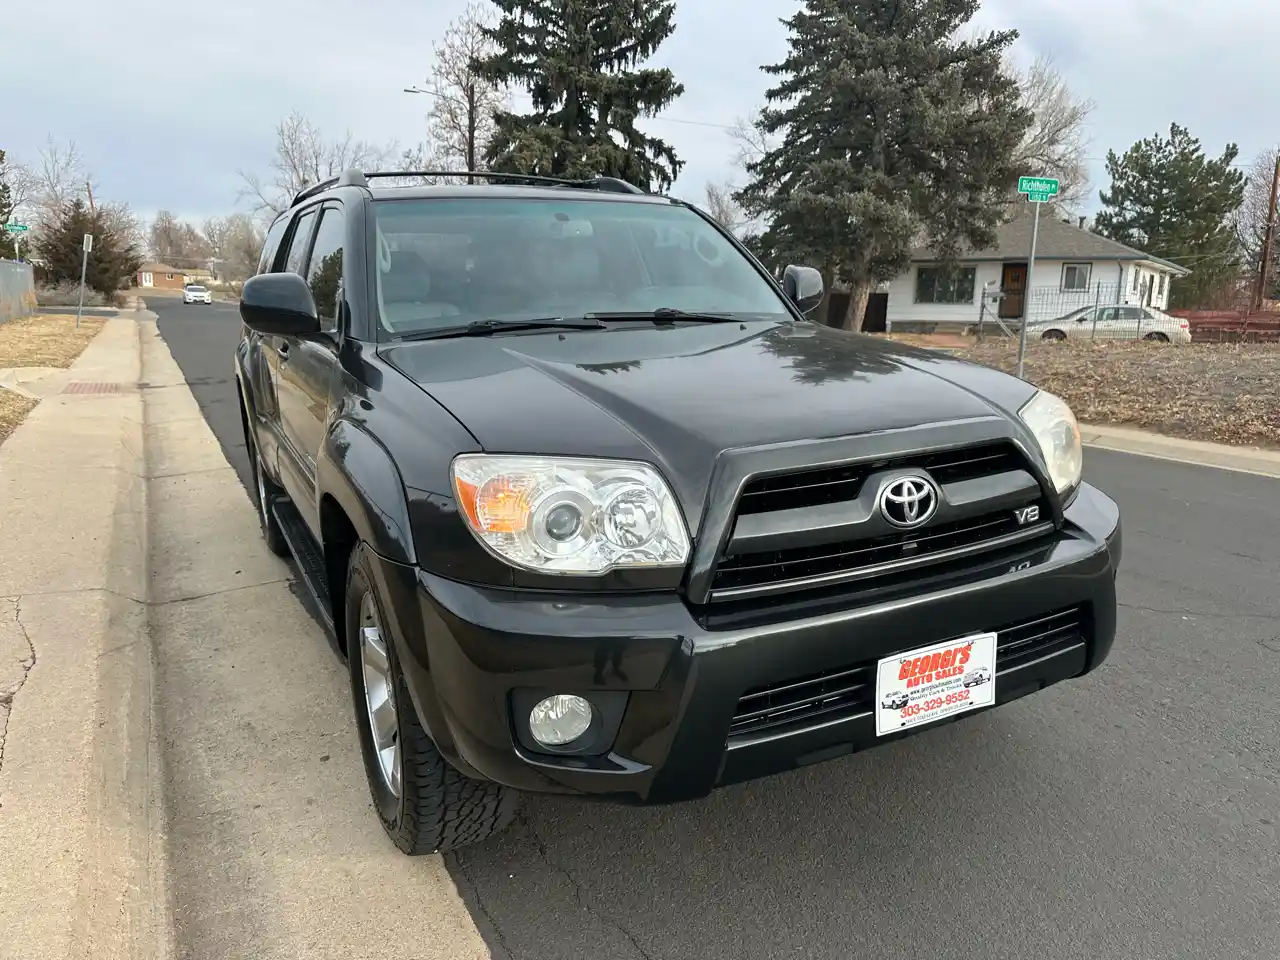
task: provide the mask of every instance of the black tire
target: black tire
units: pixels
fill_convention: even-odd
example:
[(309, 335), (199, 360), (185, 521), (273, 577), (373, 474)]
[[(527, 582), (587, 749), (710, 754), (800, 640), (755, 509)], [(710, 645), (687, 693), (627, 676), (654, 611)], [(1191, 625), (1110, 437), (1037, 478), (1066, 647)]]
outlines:
[(1054, 329), (1056, 330), (1048, 330), (1043, 333), (1041, 339), (1045, 341), (1064, 341), (1067, 339), (1066, 335), (1063, 331)]
[(1144, 340), (1156, 342), (1168, 343), (1169, 339), (1167, 335), (1161, 332), (1156, 331), (1148, 334), (1143, 337)]
[[(518, 793), (496, 783), (468, 778), (448, 765), (420, 723), (400, 668), (395, 639), (389, 632), (365, 545), (360, 543), (353, 549), (349, 564), (344, 607), (345, 630), (353, 704), (363, 760), (375, 810), (389, 838), (403, 853), (413, 856), (442, 852), (478, 843), (507, 828), (518, 810)], [(366, 696), (362, 628), (368, 625), (361, 609), (372, 611), (386, 654), (399, 749), (399, 794), (395, 793), (384, 774), (376, 748)]]
[(254, 487), (250, 494), (254, 499), (264, 539), (270, 551), (279, 557), (289, 557), (290, 549), (277, 521), (269, 506), (270, 500), (284, 495), (283, 490), (265, 473), (255, 439), (246, 428), (246, 445)]

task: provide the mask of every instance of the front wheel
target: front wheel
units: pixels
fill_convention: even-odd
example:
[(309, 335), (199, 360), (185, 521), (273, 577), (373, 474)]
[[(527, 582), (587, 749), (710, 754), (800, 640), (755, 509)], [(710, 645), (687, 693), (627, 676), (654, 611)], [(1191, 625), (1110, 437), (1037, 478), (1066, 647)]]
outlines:
[(1065, 333), (1060, 330), (1048, 330), (1043, 333), (1041, 339), (1045, 341), (1064, 341), (1067, 339)]
[(1161, 332), (1153, 332), (1144, 336), (1143, 340), (1155, 342), (1168, 343), (1169, 339), (1167, 335)]
[(344, 610), (350, 678), (359, 739), (374, 807), (389, 838), (404, 854), (419, 855), (442, 852), (480, 842), (506, 828), (517, 813), (518, 794), (496, 783), (470, 779), (448, 765), (420, 723), (402, 674), (397, 649), (378, 597), (366, 547), (361, 543), (353, 550), (349, 565)]

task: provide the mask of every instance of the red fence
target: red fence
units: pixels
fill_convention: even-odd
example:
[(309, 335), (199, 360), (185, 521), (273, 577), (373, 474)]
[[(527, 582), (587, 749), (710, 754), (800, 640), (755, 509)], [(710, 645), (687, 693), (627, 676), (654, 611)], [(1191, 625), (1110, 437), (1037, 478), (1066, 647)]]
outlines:
[(1188, 320), (1193, 342), (1255, 342), (1280, 343), (1280, 313), (1270, 312), (1172, 310), (1171, 315)]

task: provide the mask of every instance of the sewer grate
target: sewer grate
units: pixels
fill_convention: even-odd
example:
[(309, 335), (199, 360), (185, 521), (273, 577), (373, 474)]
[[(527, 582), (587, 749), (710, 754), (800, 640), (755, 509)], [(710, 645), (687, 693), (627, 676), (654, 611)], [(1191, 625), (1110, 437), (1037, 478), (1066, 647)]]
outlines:
[(121, 383), (84, 381), (74, 381), (67, 384), (63, 390), (62, 394), (89, 395), (120, 394), (131, 389), (134, 385)]

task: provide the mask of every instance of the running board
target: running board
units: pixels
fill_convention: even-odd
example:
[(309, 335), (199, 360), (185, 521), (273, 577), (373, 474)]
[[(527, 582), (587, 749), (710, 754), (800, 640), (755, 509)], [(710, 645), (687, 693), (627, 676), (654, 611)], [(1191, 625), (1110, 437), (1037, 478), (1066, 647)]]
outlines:
[(333, 616), (324, 558), (296, 508), (286, 497), (279, 497), (273, 500), (271, 508), (301, 575), (301, 580), (313, 602), (322, 623), (333, 645), (337, 648), (337, 637)]

